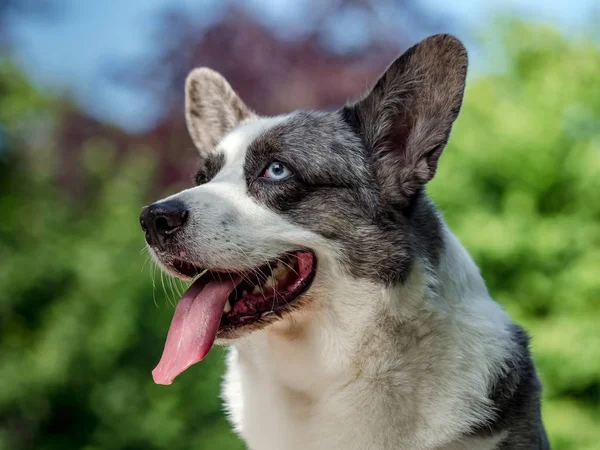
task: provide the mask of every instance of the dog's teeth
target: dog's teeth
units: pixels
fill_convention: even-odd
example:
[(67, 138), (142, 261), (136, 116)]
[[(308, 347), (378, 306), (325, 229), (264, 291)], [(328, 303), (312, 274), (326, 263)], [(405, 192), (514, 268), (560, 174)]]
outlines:
[(265, 287), (272, 287), (276, 285), (277, 283), (273, 276), (269, 276), (266, 280), (265, 285), (264, 283)]
[(272, 311), (268, 311), (270, 312), (265, 312), (261, 314), (261, 318), (264, 318), (274, 314), (274, 312)]
[(246, 290), (245, 289), (242, 293), (242, 297), (244, 297), (248, 294)]
[(229, 313), (232, 309), (231, 305), (228, 299), (224, 307), (224, 311), (225, 313)]
[(255, 285), (253, 290), (252, 293), (253, 294), (257, 294), (262, 293), (262, 288), (260, 286), (256, 285)]
[(281, 280), (285, 275), (285, 269), (282, 269), (278, 267), (272, 270), (272, 275), (275, 280)]
[(283, 279), (287, 274), (289, 270), (289, 268), (285, 266), (282, 262), (278, 262), (276, 268), (272, 270), (273, 277), (278, 281)]

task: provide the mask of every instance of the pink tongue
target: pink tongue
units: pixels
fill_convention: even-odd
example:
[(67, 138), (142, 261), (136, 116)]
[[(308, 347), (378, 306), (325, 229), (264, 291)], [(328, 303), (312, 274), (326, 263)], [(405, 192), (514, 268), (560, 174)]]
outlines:
[(224, 281), (211, 280), (207, 283), (201, 278), (195, 281), (184, 294), (178, 304), (171, 323), (163, 353), (160, 361), (152, 373), (155, 383), (167, 385), (171, 384), (172, 380), (192, 365), (204, 359), (214, 343), (226, 302), (230, 294), (241, 280), (241, 276), (235, 277), (226, 276)]

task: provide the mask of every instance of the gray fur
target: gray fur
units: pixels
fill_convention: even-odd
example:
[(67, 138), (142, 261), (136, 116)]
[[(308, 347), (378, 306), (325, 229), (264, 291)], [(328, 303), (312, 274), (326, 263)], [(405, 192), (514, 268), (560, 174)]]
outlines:
[(222, 169), (225, 163), (225, 158), (223, 152), (214, 152), (210, 153), (203, 153), (201, 154), (198, 168), (194, 177), (194, 181), (197, 186), (208, 182)]
[(344, 112), (349, 121), (358, 129), (371, 152), (375, 171), (379, 180), (383, 197), (396, 204), (405, 204), (407, 200), (434, 176), (439, 158), (447, 142), (452, 125), (461, 107), (467, 70), (467, 52), (460, 41), (449, 35), (435, 35), (412, 47), (394, 61), (364, 99), (346, 108)]
[[(371, 151), (365, 147), (360, 135), (346, 123), (341, 113), (304, 112), (297, 114), (263, 134), (248, 147), (244, 169), (250, 195), (295, 223), (339, 244), (346, 256), (346, 269), (355, 276), (369, 279), (391, 285), (403, 281), (410, 272), (416, 255), (435, 267), (442, 245), (441, 226), (437, 213), (422, 191), (416, 191), (401, 209), (382, 200), (378, 183), (371, 164)], [(295, 172), (294, 178), (284, 183), (255, 182), (256, 177), (272, 159), (284, 162)]]

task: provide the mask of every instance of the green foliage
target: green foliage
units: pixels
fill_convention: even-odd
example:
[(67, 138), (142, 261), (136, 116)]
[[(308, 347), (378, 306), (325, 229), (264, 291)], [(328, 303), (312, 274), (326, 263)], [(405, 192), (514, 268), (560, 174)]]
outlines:
[[(52, 174), (58, 162), (49, 147), (59, 101), (39, 95), (7, 62), (0, 62), (0, 171), (0, 381), (0, 449), (84, 450), (183, 449), (242, 449), (224, 419), (217, 390), (223, 367), (223, 352), (214, 350), (207, 360), (182, 374), (171, 387), (155, 386), (149, 373), (159, 358), (179, 288), (155, 273), (142, 250), (144, 241), (137, 220), (155, 164), (142, 148), (115, 165), (112, 143), (94, 139), (84, 144), (79, 155), (96, 190), (76, 198), (55, 187)], [(591, 450), (600, 448), (600, 201), (600, 49), (589, 44), (568, 42), (551, 31), (514, 27), (506, 34), (508, 70), (502, 74), (470, 80), (464, 108), (430, 191), (452, 227), (480, 265), (492, 293), (533, 336), (532, 348), (545, 386), (544, 416), (555, 450)]]
[[(200, 365), (182, 375), (172, 387), (156, 386), (150, 372), (159, 359), (176, 298), (182, 287), (153, 274), (156, 289), (152, 288), (151, 271), (138, 221), (140, 208), (148, 201), (145, 197), (153, 163), (143, 151), (135, 152), (127, 161), (111, 164), (112, 148), (105, 142), (94, 140), (83, 146), (80, 156), (88, 167), (90, 184), (101, 187), (95, 192), (75, 197), (54, 186), (48, 170), (57, 162), (26, 135), (8, 132), (5, 144), (12, 150), (0, 151), (0, 259), (2, 266), (0, 279), (0, 450), (34, 449), (44, 450), (87, 449), (234, 449), (243, 447), (227, 426), (220, 404), (217, 387), (222, 373), (223, 353), (217, 350)], [(36, 121), (47, 113), (41, 106), (46, 101), (31, 92), (17, 103), (23, 112), (36, 111), (37, 115), (27, 119)], [(11, 124), (1, 123), (5, 130), (14, 130), (15, 116), (11, 115)], [(11, 97), (7, 107), (13, 111), (15, 103)], [(0, 118), (6, 104), (0, 99)]]
[(441, 160), (439, 173), (429, 189), (431, 195), (441, 208), (451, 228), (459, 237), (480, 266), (492, 295), (531, 333), (534, 356), (545, 387), (544, 416), (554, 449), (600, 450), (600, 71), (600, 49), (590, 44), (566, 41), (550, 30), (514, 26), (507, 35), (507, 71), (499, 75), (469, 80), (463, 111), (455, 126), (450, 144)]

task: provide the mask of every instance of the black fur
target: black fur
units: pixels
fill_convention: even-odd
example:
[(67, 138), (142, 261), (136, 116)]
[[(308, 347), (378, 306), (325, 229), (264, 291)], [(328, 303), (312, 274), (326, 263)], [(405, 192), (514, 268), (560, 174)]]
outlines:
[(507, 362), (508, 368), (496, 378), (489, 395), (490, 400), (492, 400), (495, 414), (493, 419), (481, 426), (472, 430), (471, 434), (486, 437), (507, 430), (509, 434), (497, 450), (546, 450), (550, 448), (542, 421), (539, 407), (541, 400), (541, 386), (529, 351), (529, 339), (525, 331), (517, 325), (513, 324), (511, 329), (514, 346), (514, 352)]

